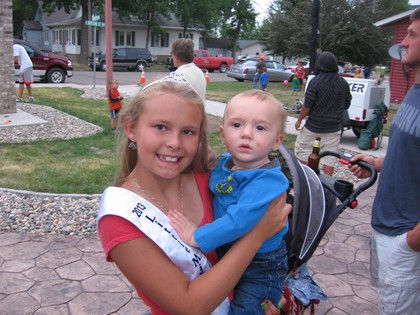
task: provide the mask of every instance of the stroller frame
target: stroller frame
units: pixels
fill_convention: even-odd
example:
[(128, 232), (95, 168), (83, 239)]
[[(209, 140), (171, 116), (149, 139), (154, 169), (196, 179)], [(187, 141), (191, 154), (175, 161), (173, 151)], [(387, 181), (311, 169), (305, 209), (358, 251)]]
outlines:
[[(285, 147), (281, 146), (277, 152), (277, 157), (280, 161), (283, 171), (290, 181), (288, 197), (288, 202), (293, 204), (293, 209), (289, 217), (289, 231), (284, 237), (288, 251), (289, 263), (289, 277), (293, 277), (300, 272), (299, 268), (310, 259), (327, 231), (342, 212), (347, 208), (353, 209), (357, 207), (357, 197), (376, 182), (377, 172), (372, 165), (360, 160), (355, 163), (361, 167), (369, 170), (371, 175), (366, 181), (354, 188), (352, 183), (323, 174), (318, 174), (307, 166), (303, 164)], [(314, 305), (320, 302), (315, 299), (306, 304), (302, 303), (286, 286), (285, 293), (289, 295), (289, 300), (285, 307), (289, 310), (285, 314), (303, 314), (304, 310), (309, 307), (314, 315)], [(346, 152), (320, 151), (320, 157), (331, 156), (338, 158), (339, 162), (348, 165), (352, 155)], [(309, 275), (305, 276), (317, 286), (316, 282)], [(294, 196), (290, 195), (293, 188)]]

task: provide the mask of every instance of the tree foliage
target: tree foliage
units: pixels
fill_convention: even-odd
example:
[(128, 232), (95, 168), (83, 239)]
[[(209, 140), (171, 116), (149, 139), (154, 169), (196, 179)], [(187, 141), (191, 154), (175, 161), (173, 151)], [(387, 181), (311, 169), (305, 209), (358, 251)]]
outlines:
[(34, 1), (20, 0), (12, 0), (13, 30), (13, 34), (15, 38), (20, 38), (22, 34), (23, 28), (23, 21), (28, 20), (32, 20), (34, 16), (36, 8), (36, 5)]
[[(387, 50), (392, 44), (392, 33), (382, 28), (375, 27), (373, 23), (408, 9), (408, 0), (321, 0), (321, 8), (319, 17), (317, 45), (319, 50), (333, 52), (342, 63), (347, 62), (370, 65), (382, 63), (389, 59), (387, 55)], [(310, 43), (311, 21), (310, 17), (312, 5), (312, 0), (298, 0), (294, 1), (274, 0), (270, 8), (270, 18), (263, 26), (266, 40), (265, 45), (276, 54), (292, 57), (309, 55)]]
[(257, 14), (255, 11), (251, 0), (225, 0), (223, 4), (221, 12), (222, 14), (222, 20), (221, 33), (222, 37), (231, 40), (232, 44), (232, 56), (235, 60), (236, 56), (236, 52), (241, 34), (243, 32), (248, 32), (254, 28), (256, 24), (256, 18)]
[(113, 7), (121, 17), (134, 17), (145, 24), (147, 27), (147, 31), (145, 47), (149, 49), (150, 35), (152, 31), (157, 34), (163, 34), (163, 33), (158, 20), (158, 15), (164, 16), (167, 20), (171, 18), (170, 13), (170, 0), (113, 0)]

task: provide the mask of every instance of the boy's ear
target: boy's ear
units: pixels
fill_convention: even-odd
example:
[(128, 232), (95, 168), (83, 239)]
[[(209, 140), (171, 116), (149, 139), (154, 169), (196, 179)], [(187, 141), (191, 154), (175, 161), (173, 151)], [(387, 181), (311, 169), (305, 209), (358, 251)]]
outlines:
[(280, 134), (276, 139), (273, 145), (272, 150), (277, 150), (283, 142), (284, 140), (284, 134)]
[(223, 144), (225, 144), (224, 130), (223, 125), (220, 125), (219, 129), (220, 137), (221, 139)]

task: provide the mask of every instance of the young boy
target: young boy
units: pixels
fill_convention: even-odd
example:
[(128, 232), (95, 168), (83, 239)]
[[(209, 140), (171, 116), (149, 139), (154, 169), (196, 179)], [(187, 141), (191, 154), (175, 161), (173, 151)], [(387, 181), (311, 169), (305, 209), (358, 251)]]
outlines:
[(111, 118), (111, 127), (113, 131), (115, 131), (117, 122), (117, 116), (122, 107), (122, 102), (123, 98), (120, 94), (118, 90), (119, 85), (119, 81), (115, 79), (112, 79), (109, 83), (108, 101)]
[(292, 82), (292, 95), (293, 95), (297, 96), (299, 91), (300, 91), (300, 81), (298, 77), (294, 76)]
[[(285, 192), (289, 185), (287, 178), (282, 172), (277, 158), (271, 161), (268, 156), (270, 151), (277, 149), (283, 143), (286, 113), (281, 103), (271, 94), (258, 90), (250, 90), (241, 93), (232, 98), (226, 107), (220, 132), (221, 137), (229, 152), (222, 155), (211, 175), (209, 184), (214, 196), (213, 207), (215, 221), (198, 228), (180, 213), (174, 210), (169, 213), (171, 224), (184, 242), (191, 246), (198, 247), (205, 252), (218, 248), (220, 256), (226, 253), (233, 243), (251, 230), (262, 217), (273, 199)], [(276, 306), (281, 297), (287, 270), (287, 256), (286, 247), (283, 237), (288, 229), (287, 225), (281, 232), (264, 242), (239, 282), (235, 290), (235, 296), (231, 306), (231, 312), (236, 315), (239, 310), (245, 310), (249, 314), (262, 314), (261, 301), (270, 299)]]
[(265, 92), (268, 85), (269, 79), (269, 74), (267, 72), (267, 68), (263, 66), (262, 73), (260, 76), (260, 80), (261, 88)]

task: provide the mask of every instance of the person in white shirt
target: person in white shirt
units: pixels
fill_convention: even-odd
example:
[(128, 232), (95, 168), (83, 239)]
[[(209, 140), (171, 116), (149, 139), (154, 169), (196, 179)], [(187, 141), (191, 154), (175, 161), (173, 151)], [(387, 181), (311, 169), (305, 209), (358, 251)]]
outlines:
[(24, 85), (26, 85), (28, 93), (28, 101), (33, 103), (34, 99), (32, 93), (31, 85), (33, 82), (33, 64), (28, 54), (22, 45), (14, 44), (13, 47), (14, 62), (20, 64), (19, 88), (19, 97), (17, 98), (17, 102), (23, 102), (23, 97)]
[(176, 40), (173, 42), (171, 52), (174, 65), (177, 69), (175, 72), (182, 74), (185, 78), (193, 87), (201, 97), (203, 101), (205, 101), (206, 89), (206, 81), (205, 76), (202, 70), (196, 66), (193, 62), (194, 58), (194, 42), (190, 39), (185, 38), (181, 38)]

